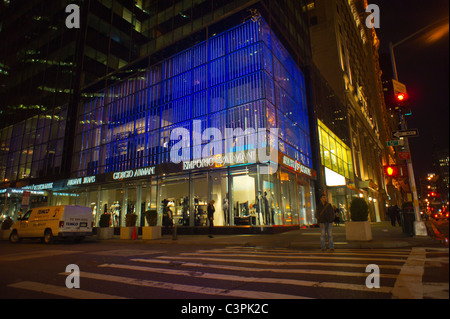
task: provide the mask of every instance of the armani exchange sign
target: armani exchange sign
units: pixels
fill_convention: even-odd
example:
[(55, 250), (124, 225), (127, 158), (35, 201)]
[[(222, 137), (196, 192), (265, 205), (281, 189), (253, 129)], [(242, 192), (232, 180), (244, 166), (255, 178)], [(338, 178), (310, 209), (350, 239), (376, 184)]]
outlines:
[(210, 167), (215, 165), (222, 166), (228, 164), (230, 165), (244, 163), (269, 163), (268, 167), (261, 167), (260, 174), (272, 174), (278, 170), (278, 128), (247, 128), (244, 130), (241, 128), (225, 128), (225, 133), (214, 127), (209, 127), (202, 131), (202, 122), (198, 120), (194, 120), (192, 124), (193, 132), (183, 127), (179, 127), (172, 130), (170, 136), (171, 145), (173, 144), (170, 150), (170, 159), (172, 163), (178, 164), (183, 162), (183, 170), (198, 168)]

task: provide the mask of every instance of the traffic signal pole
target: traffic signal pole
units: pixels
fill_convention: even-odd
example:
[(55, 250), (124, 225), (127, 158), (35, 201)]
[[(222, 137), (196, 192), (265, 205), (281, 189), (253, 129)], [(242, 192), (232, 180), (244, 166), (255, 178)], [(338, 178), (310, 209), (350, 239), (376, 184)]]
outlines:
[[(428, 236), (428, 233), (425, 224), (421, 219), (419, 203), (412, 161), (411, 155), (407, 160), (407, 164), (409, 180), (410, 187), (413, 197), (413, 204), (415, 216), (414, 228), (414, 232), (416, 236)], [(394, 80), (399, 81), (398, 76), (397, 68), (395, 60), (394, 49), (395, 44), (389, 43), (389, 46), (392, 64)], [(407, 130), (407, 125), (406, 120), (404, 115), (400, 111), (399, 118), (401, 125), (401, 130)], [(405, 137), (405, 142), (404, 146), (406, 151), (410, 153), (409, 139)], [(417, 33), (397, 43), (396, 45), (400, 44), (416, 35)]]

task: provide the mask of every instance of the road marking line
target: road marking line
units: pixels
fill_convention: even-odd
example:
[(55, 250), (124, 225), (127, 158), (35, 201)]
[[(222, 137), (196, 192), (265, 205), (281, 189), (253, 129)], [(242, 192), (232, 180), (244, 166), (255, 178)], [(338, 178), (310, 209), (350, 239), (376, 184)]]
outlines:
[(64, 287), (55, 286), (55, 285), (44, 284), (36, 282), (25, 281), (8, 285), (10, 287), (28, 290), (49, 294), (62, 296), (71, 298), (76, 299), (126, 299), (128, 298), (121, 297), (105, 294), (93, 292), (88, 291), (79, 289), (71, 289)]
[(88, 253), (88, 254), (95, 255), (113, 256), (124, 257), (137, 256), (150, 255), (154, 255), (158, 254), (165, 253), (165, 251), (153, 250), (109, 250), (105, 251), (97, 251)]
[(401, 269), (400, 273), (396, 281), (392, 294), (393, 294), (392, 299), (423, 299), (423, 288), (422, 279), (424, 272), (424, 268), (426, 256), (426, 248), (418, 247), (413, 247), (410, 255)]
[[(234, 266), (223, 265), (207, 264), (196, 263), (188, 262), (179, 262), (179, 265), (186, 267), (208, 268), (217, 269), (239, 271), (262, 272), (282, 273), (299, 274), (310, 274), (331, 275), (338, 276), (361, 277), (367, 277), (369, 273), (361, 272), (328, 271), (327, 270), (307, 269), (294, 269), (272, 268), (253, 268)], [(153, 263), (160, 264), (169, 264), (174, 262), (167, 261), (147, 259), (132, 259), (131, 261), (148, 263), (153, 264)], [(398, 275), (390, 274), (380, 274), (380, 278), (396, 278)]]
[[(194, 293), (212, 296), (218, 296), (233, 297), (253, 299), (311, 299), (311, 298), (293, 295), (257, 291), (243, 290), (234, 290), (220, 289), (198, 286), (162, 282), (125, 277), (111, 275), (107, 275), (95, 273), (81, 272), (80, 275), (83, 278), (87, 278), (105, 281), (138, 286), (143, 287), (172, 290), (190, 293)], [(61, 273), (61, 275), (68, 275), (65, 273)]]
[[(281, 257), (285, 259), (315, 259), (338, 260), (347, 260), (366, 261), (370, 261), (370, 263), (374, 263), (379, 261), (398, 262), (406, 262), (406, 257), (405, 259), (385, 258), (368, 258), (356, 257), (334, 256), (330, 254), (326, 256), (283, 256)], [(267, 255), (247, 254), (243, 253), (227, 254), (223, 254), (193, 253), (181, 253), (180, 256), (203, 256), (226, 257), (244, 257), (267, 258), (280, 258), (281, 256), (277, 255)]]
[(147, 267), (128, 265), (106, 264), (98, 267), (108, 267), (112, 268), (132, 270), (158, 273), (163, 274), (184, 276), (205, 279), (233, 281), (252, 283), (285, 284), (284, 285), (308, 287), (318, 287), (339, 289), (383, 293), (390, 293), (393, 288), (387, 287), (382, 287), (374, 290), (366, 287), (366, 285), (351, 284), (334, 282), (322, 282), (291, 279), (275, 278), (253, 277), (248, 277), (231, 275), (208, 273), (193, 271), (188, 271)]
[[(276, 266), (317, 266), (340, 267), (362, 267), (366, 268), (366, 264), (345, 263), (327, 262), (282, 262), (261, 260), (241, 259), (228, 259), (205, 257), (199, 257), (191, 258), (185, 257), (159, 256), (155, 258), (161, 259), (176, 260), (187, 260), (194, 259), (199, 260), (220, 262), (239, 263), (254, 264)], [(400, 269), (403, 267), (400, 265), (378, 265), (383, 269)]]
[(84, 251), (74, 251), (52, 250), (43, 250), (41, 251), (37, 251), (29, 253), (21, 253), (2, 256), (0, 258), (0, 262), (15, 261), (19, 261), (28, 259), (39, 258), (54, 256), (69, 254), (81, 253)]
[[(216, 248), (211, 250), (233, 250), (233, 251), (237, 250), (248, 251), (248, 252), (253, 251), (269, 251), (282, 252), (307, 253), (313, 253), (319, 249), (312, 249), (296, 250), (288, 248), (267, 248), (252, 246), (248, 247), (242, 246), (228, 246), (223, 248)], [(406, 249), (396, 249), (392, 248), (380, 249), (371, 249), (369, 248), (365, 250), (359, 249), (343, 248), (338, 249), (334, 252), (340, 252), (351, 253), (353, 252), (358, 253), (362, 251), (369, 253), (393, 253), (408, 254), (412, 251), (410, 248)]]
[(378, 253), (366, 252), (348, 252), (339, 250), (332, 252), (320, 252), (322, 251), (314, 252), (306, 252), (284, 251), (277, 251), (269, 250), (257, 251), (259, 250), (251, 251), (239, 251), (228, 249), (214, 249), (212, 250), (197, 250), (196, 253), (209, 253), (213, 254), (224, 253), (230, 253), (234, 254), (239, 253), (251, 253), (257, 255), (264, 255), (275, 254), (281, 257), (287, 256), (322, 255), (320, 256), (329, 255), (335, 256), (344, 255), (348, 255), (357, 256), (361, 255), (380, 256), (389, 257), (387, 256), (401, 257), (405, 257), (405, 261), (410, 252), (394, 253), (384, 253), (376, 252)]

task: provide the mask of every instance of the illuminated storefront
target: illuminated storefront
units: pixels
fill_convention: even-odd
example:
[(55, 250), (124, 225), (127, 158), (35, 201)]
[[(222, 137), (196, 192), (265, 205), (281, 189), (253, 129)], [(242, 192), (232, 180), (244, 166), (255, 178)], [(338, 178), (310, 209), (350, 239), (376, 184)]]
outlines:
[(355, 182), (351, 149), (325, 125), (318, 119), (318, 126), (321, 162), (324, 168), (325, 184), (327, 187), (327, 191), (333, 205), (340, 208), (344, 218), (348, 221), (349, 215), (348, 207), (351, 201), (351, 197), (360, 193), (360, 192), (355, 186)]
[[(127, 80), (114, 84), (79, 105), (71, 178), (65, 181), (61, 187), (49, 189), (49, 204), (77, 204), (91, 207), (97, 222), (104, 211), (112, 213), (114, 226), (124, 225), (125, 213), (138, 213), (138, 226), (144, 226), (143, 212), (157, 209), (161, 224), (163, 208), (169, 207), (178, 226), (206, 226), (206, 210), (208, 201), (215, 200), (215, 226), (309, 225), (313, 223), (315, 172), (312, 168), (311, 151), (305, 81), (303, 73), (263, 19), (259, 18), (249, 21), (164, 60), (139, 73), (131, 75)], [(185, 150), (178, 163), (173, 160), (173, 149), (178, 145)], [(189, 133), (186, 141), (174, 138), (172, 133), (177, 129)], [(207, 136), (211, 130), (223, 133), (220, 138)], [(203, 134), (196, 136), (196, 125)], [(227, 130), (231, 130), (233, 135), (226, 135)]]
[[(120, 216), (117, 220), (123, 220), (125, 212), (135, 212), (141, 215), (144, 210), (155, 209), (162, 215), (163, 205), (169, 205), (177, 225), (194, 226), (206, 226), (206, 203), (215, 199), (215, 225), (278, 225), (311, 223), (311, 181), (315, 175), (290, 169), (281, 162), (274, 174), (261, 174), (261, 170), (268, 165), (267, 161), (248, 161), (220, 164), (196, 156), (196, 149), (204, 149), (211, 140), (195, 138), (195, 124), (202, 132), (211, 127), (223, 133), (228, 129), (242, 129), (231, 141), (225, 134), (215, 142), (225, 160), (269, 146), (278, 160), (278, 152), (287, 156), (312, 172), (311, 153), (304, 75), (262, 18), (244, 24), (211, 38), (157, 64), (145, 72), (132, 76), (126, 81), (109, 87), (102, 98), (90, 99), (80, 106), (73, 170), (76, 179), (97, 175), (109, 177), (88, 187), (85, 200), (99, 212), (116, 210)], [(170, 151), (180, 141), (171, 139), (171, 133), (176, 129), (183, 129), (191, 134), (187, 144), (188, 151), (179, 164), (172, 163)], [(240, 148), (235, 145), (238, 138), (246, 138)], [(277, 139), (272, 135), (271, 128), (279, 128)], [(261, 127), (266, 131), (263, 135), (256, 134)], [(143, 169), (148, 176), (138, 176)], [(255, 134), (248, 134), (252, 128)]]

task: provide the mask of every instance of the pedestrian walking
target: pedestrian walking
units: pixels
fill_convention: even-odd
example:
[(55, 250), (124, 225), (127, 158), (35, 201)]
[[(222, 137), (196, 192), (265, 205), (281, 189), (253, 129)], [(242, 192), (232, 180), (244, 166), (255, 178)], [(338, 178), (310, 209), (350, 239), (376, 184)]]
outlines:
[(334, 251), (333, 233), (332, 228), (335, 214), (332, 205), (327, 201), (327, 197), (325, 194), (321, 194), (319, 202), (318, 200), (316, 207), (315, 217), (320, 227), (321, 234), (320, 238), (322, 251), (326, 251), (326, 242), (328, 239), (328, 247), (330, 251)]
[(209, 238), (213, 238), (212, 234), (214, 225), (214, 214), (215, 210), (214, 205), (215, 201), (213, 200), (211, 200), (208, 205), (207, 208), (207, 216), (209, 223)]
[(397, 221), (398, 225), (401, 226), (401, 217), (400, 213), (401, 211), (397, 204), (393, 208), (393, 215), (390, 217), (394, 220), (391, 220), (392, 225), (395, 227), (395, 221)]

